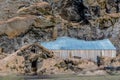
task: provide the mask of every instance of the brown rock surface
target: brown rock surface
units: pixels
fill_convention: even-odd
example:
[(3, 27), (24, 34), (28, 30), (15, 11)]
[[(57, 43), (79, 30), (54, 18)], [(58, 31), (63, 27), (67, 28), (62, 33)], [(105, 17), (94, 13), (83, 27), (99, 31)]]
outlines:
[[(66, 36), (87, 40), (96, 40), (109, 38), (115, 45), (116, 46), (118, 51), (119, 51), (120, 47), (120, 35), (119, 37), (120, 31), (120, 19), (119, 21), (120, 13), (118, 4), (120, 4), (120, 1), (116, 2), (113, 0), (89, 0), (85, 1), (79, 0), (44, 0), (47, 2), (43, 2), (43, 0), (0, 0), (0, 48), (2, 48), (4, 52), (9, 53), (19, 50), (21, 46), (23, 46), (27, 44), (31, 44), (37, 42), (39, 43), (45, 41), (50, 41), (55, 39), (58, 37)], [(43, 58), (44, 58), (43, 63), (43, 65), (39, 72), (43, 71), (44, 74), (44, 72), (49, 73), (73, 71), (76, 72), (76, 71), (89, 70), (95, 70), (98, 68), (95, 63), (87, 60), (70, 59), (62, 60), (58, 61), (58, 63), (56, 61), (60, 59), (46, 59), (53, 56), (46, 54), (44, 56), (44, 53), (49, 53), (49, 51), (44, 50), (42, 55), (37, 55), (32, 53), (34, 52), (30, 52), (29, 60), (33, 61), (39, 56)], [(10, 56), (1, 55), (1, 59), (0, 64), (2, 64), (1, 69), (2, 72), (7, 71), (24, 72), (23, 68), (24, 63), (21, 63), (25, 61), (22, 56), (19, 56), (15, 53), (8, 55)], [(118, 57), (114, 59), (109, 58), (105, 57), (107, 58), (102, 59), (102, 66), (109, 66), (107, 65), (119, 66), (120, 64), (119, 57)], [(22, 55), (28, 54), (31, 48), (30, 49), (28, 48)], [(43, 48), (38, 51), (39, 53), (40, 51), (40, 54)], [(113, 63), (111, 63), (111, 60), (113, 60)], [(47, 64), (49, 61), (50, 65)], [(57, 64), (55, 67), (56, 62)], [(22, 66), (19, 65), (23, 64)], [(29, 65), (31, 64), (26, 64)], [(17, 68), (20, 67), (22, 68)]]
[(33, 22), (35, 18), (35, 16), (27, 15), (24, 16), (16, 17), (9, 19), (6, 21), (0, 21), (0, 35), (6, 34), (9, 38), (13, 38), (20, 35), (20, 34), (25, 33), (29, 28), (30, 30), (30, 26)]
[[(0, 12), (0, 35), (3, 34), (0, 38), (0, 47), (5, 48), (4, 52), (8, 53), (7, 52), (11, 53), (11, 52), (16, 50), (22, 46), (23, 45), (25, 45), (24, 40), (26, 38), (28, 39), (28, 43), (30, 43), (54, 40), (58, 37), (65, 36), (74, 37), (79, 39), (90, 40), (95, 40), (107, 38), (110, 38), (117, 48), (118, 50), (119, 46), (119, 38), (118, 38), (120, 27), (118, 26), (120, 21), (119, 20), (119, 13), (115, 13), (116, 9), (111, 9), (116, 7), (115, 6), (115, 5), (111, 8), (109, 8), (113, 5), (107, 3), (110, 3), (109, 0), (102, 0), (99, 1), (89, 0), (81, 2), (78, 0), (46, 0), (46, 2), (43, 2), (43, 0), (19, 0), (15, 1), (11, 0), (1, 0), (0, 7), (1, 5)], [(105, 8), (106, 4), (110, 6), (107, 7), (110, 9), (110, 13), (106, 12), (107, 8)], [(112, 4), (118, 4), (119, 2), (116, 3), (112, 0), (110, 0)], [(82, 20), (82, 14), (85, 18), (85, 20)], [(83, 23), (87, 21), (90, 24), (85, 24)], [(31, 18), (28, 18), (27, 14), (31, 16)], [(82, 9), (81, 6), (85, 6)], [(61, 16), (60, 14), (66, 14)], [(4, 39), (5, 43), (4, 43), (2, 39)], [(86, 12), (84, 15), (84, 10)], [(37, 17), (35, 18), (35, 20), (33, 16)], [(66, 19), (66, 21), (64, 17), (68, 18)], [(71, 19), (75, 21), (68, 20)], [(83, 11), (83, 12), (79, 12), (79, 11)], [(25, 17), (24, 19), (22, 18)], [(11, 38), (13, 39), (8, 39)]]
[(50, 7), (49, 3), (45, 2), (40, 2), (38, 3), (33, 3), (35, 4), (28, 6), (30, 7), (25, 7), (21, 8), (16, 12), (19, 14), (24, 14), (25, 16), (25, 14), (38, 15), (46, 15), (50, 14), (51, 6)]
[[(49, 58), (53, 56), (53, 53), (52, 55), (51, 51), (48, 50), (37, 44), (33, 44), (31, 45), (26, 45), (20, 48), (20, 49), (4, 58), (0, 60), (0, 66), (1, 64), (0, 68), (0, 72), (5, 72), (18, 73), (18, 74), (21, 73), (25, 73), (25, 65), (27, 65), (26, 60), (27, 62), (28, 61), (29, 65), (30, 64), (33, 62), (29, 62), (29, 61), (33, 61), (37, 59), (38, 58), (44, 59), (43, 55), (42, 57), (43, 54), (47, 56), (46, 58)], [(38, 50), (42, 51), (43, 53), (38, 54), (40, 53), (31, 53), (29, 50), (32, 46), (35, 46), (39, 48)], [(30, 58), (28, 60), (26, 59), (26, 55), (27, 56)], [(28, 54), (28, 50), (29, 52)], [(30, 65), (28, 66), (30, 67)]]
[[(58, 74), (67, 73), (68, 71), (66, 69), (66, 72), (63, 68), (59, 68), (56, 66), (54, 66), (62, 60), (58, 58), (59, 59), (55, 58), (57, 59), (50, 58), (52, 59), (47, 59), (43, 60), (43, 62), (42, 67), (38, 70), (38, 74)], [(72, 71), (71, 70), (71, 72), (72, 72)]]
[(98, 68), (98, 67), (94, 62), (87, 60), (83, 60), (82, 59), (81, 64), (78, 65), (78, 67), (83, 69), (84, 71), (97, 70)]

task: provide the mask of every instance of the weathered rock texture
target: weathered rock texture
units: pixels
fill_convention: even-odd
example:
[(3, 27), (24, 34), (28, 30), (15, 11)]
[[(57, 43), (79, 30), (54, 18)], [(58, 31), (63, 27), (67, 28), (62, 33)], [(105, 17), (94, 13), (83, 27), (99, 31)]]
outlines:
[(0, 0), (0, 27), (0, 47), (3, 48), (3, 52), (10, 53), (14, 52), (22, 46), (30, 43), (48, 41), (56, 39), (58, 37), (65, 36), (74, 37), (79, 39), (90, 40), (95, 40), (108, 38), (114, 43), (118, 50), (118, 52), (120, 48), (119, 37), (119, 32), (120, 19), (119, 21), (120, 13), (120, 1), (118, 0), (16, 0)]
[(32, 44), (26, 45), (20, 48), (20, 49), (13, 53), (8, 55), (7, 56), (2, 58), (1, 60), (0, 58), (0, 72), (7, 73), (5, 72), (20, 74), (41, 74), (39, 75), (48, 74), (46, 75), (51, 74), (55, 74), (70, 73), (91, 71), (94, 70), (94, 71), (98, 69), (97, 65), (94, 62), (87, 60), (71, 58), (67, 59), (64, 60), (58, 57), (54, 56), (54, 53), (47, 49), (43, 47), (36, 43), (34, 44)]
[(48, 50), (36, 43), (34, 44), (32, 44), (26, 45), (22, 47), (18, 50), (12, 54), (11, 54), (4, 58), (0, 60), (0, 64), (1, 64), (0, 68), (0, 72), (4, 72), (19, 73), (17, 74), (22, 73), (27, 73), (25, 74), (29, 73), (33, 73), (37, 72), (38, 68), (42, 68), (39, 66), (42, 66), (42, 60), (44, 59), (48, 59), (53, 57), (54, 56), (52, 52)]

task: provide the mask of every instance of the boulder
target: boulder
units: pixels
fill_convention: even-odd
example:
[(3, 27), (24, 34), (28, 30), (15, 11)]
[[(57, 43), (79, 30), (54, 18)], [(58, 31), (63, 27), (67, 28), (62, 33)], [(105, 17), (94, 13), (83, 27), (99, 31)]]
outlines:
[(34, 22), (35, 16), (27, 15), (23, 16), (20, 16), (9, 19), (6, 21), (0, 21), (0, 35), (6, 34), (9, 38), (13, 38), (20, 35), (20, 34), (25, 33), (29, 28), (30, 30), (30, 25)]
[(94, 70), (98, 69), (98, 67), (94, 62), (87, 60), (83, 60), (80, 62), (82, 63), (77, 66), (82, 69), (84, 70), (82, 71), (87, 71)]
[(89, 16), (88, 9), (84, 4), (82, 0), (65, 0), (63, 5), (61, 9), (61, 14), (62, 18), (67, 19), (65, 20), (71, 21), (78, 22), (83, 20), (86, 21), (88, 16)]

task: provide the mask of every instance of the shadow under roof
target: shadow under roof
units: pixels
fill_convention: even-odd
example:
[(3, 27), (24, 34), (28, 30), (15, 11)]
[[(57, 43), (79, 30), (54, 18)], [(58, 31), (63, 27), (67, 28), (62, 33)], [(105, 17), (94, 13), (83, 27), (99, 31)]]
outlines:
[(42, 46), (48, 49), (53, 50), (116, 50), (116, 49), (109, 39), (100, 40), (92, 41), (79, 40), (74, 38), (66, 37), (59, 37), (61, 38), (57, 38), (55, 41), (45, 42), (41, 43)]

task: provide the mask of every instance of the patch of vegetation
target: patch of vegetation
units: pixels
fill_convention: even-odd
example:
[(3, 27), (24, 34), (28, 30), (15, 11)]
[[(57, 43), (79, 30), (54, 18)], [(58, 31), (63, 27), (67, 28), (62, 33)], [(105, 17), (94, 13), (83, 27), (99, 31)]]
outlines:
[(23, 78), (15, 75), (10, 75), (0, 78), (0, 80), (25, 80)]
[(36, 8), (36, 10), (37, 10), (41, 13), (45, 15), (49, 15), (51, 14), (47, 11), (41, 8)]

